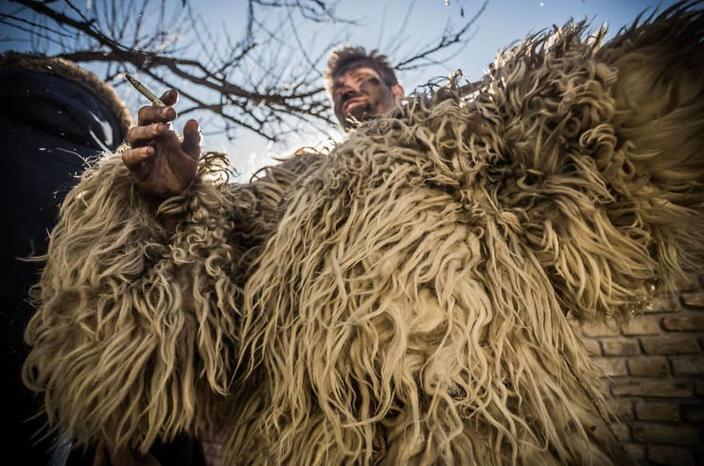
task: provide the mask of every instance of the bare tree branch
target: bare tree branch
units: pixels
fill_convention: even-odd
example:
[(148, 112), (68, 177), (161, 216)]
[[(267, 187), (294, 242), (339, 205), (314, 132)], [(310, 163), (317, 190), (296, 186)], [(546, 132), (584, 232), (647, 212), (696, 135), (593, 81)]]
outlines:
[(484, 2), (474, 15), (466, 22), (462, 28), (453, 33), (448, 26), (436, 45), (430, 46), (419, 52), (417, 52), (412, 56), (401, 61), (395, 65), (395, 69), (402, 70), (411, 69), (409, 65), (432, 55), (455, 44), (460, 44), (464, 42), (463, 37), (469, 29), (478, 19), (487, 7), (489, 0), (484, 0)]
[(7, 20), (15, 21), (19, 23), (25, 24), (31, 27), (39, 29), (45, 30), (56, 35), (66, 38), (72, 38), (69, 34), (32, 21), (27, 20), (10, 14), (0, 14), (0, 21), (13, 27), (13, 24)]
[[(311, 0), (247, 0), (245, 20), (238, 39), (225, 28), (220, 34), (185, 0), (106, 0), (92, 3), (90, 8), (81, 8), (73, 1), (9, 0), (21, 7), (0, 16), (0, 21), (28, 35), (35, 50), (55, 50), (54, 55), (80, 63), (93, 63), (109, 81), (118, 86), (120, 74), (126, 71), (141, 73), (152, 83), (178, 89), (188, 104), (179, 114), (213, 115), (212, 128), (218, 126), (230, 139), (237, 128), (247, 129), (273, 142), (304, 124), (319, 128), (335, 123), (321, 77), (324, 57), (335, 44), (305, 44), (299, 30), (303, 21), (325, 24), (351, 26), (356, 21), (338, 16), (335, 12), (337, 1)], [(411, 69), (439, 61), (436, 53), (466, 41), (466, 33), (486, 6), (486, 1), (477, 14), (459, 30), (447, 27), (438, 42), (401, 61), (396, 69)], [(346, 37), (348, 33), (344, 28), (336, 32), (336, 37)], [(396, 36), (403, 34), (407, 17)]]

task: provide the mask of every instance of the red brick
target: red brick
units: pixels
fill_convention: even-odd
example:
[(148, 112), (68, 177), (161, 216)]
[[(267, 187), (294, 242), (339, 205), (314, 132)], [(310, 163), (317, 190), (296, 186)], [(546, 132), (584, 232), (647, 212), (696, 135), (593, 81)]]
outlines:
[(645, 353), (650, 354), (681, 354), (698, 353), (700, 350), (698, 342), (696, 338), (685, 335), (663, 335), (665, 336), (646, 337), (642, 337), (641, 340)]
[(610, 338), (601, 340), (602, 349), (605, 355), (635, 355), (640, 354), (640, 348), (637, 339), (617, 338)]
[(633, 437), (640, 442), (653, 443), (664, 443), (682, 445), (690, 445), (699, 443), (699, 433), (697, 428), (681, 425), (671, 425), (652, 423), (641, 423), (632, 427)]
[(704, 309), (704, 291), (696, 291), (698, 292), (684, 293), (682, 296), (683, 301), (686, 306), (693, 308), (700, 309)]
[(618, 328), (612, 324), (608, 325), (604, 323), (596, 322), (587, 322), (582, 325), (583, 334), (589, 337), (618, 336), (620, 332)]
[(590, 339), (586, 339), (586, 338), (582, 340), (582, 341), (585, 347), (590, 354), (591, 355), (600, 355), (601, 353), (601, 348), (599, 344), (598, 340)]
[(698, 405), (684, 405), (683, 408), (684, 413), (684, 417), (687, 421), (700, 423), (704, 423), (704, 405), (700, 404)]
[(680, 420), (680, 410), (679, 405), (675, 403), (657, 402), (645, 402), (636, 404), (636, 415), (639, 420), (651, 420), (674, 421)]
[(694, 356), (683, 356), (671, 358), (673, 368), (673, 372), (677, 375), (700, 375), (704, 374), (704, 355), (696, 355)]
[(682, 314), (667, 316), (663, 318), (663, 324), (664, 328), (670, 331), (704, 331), (704, 315), (700, 314), (686, 314)]
[(651, 381), (615, 381), (612, 385), (612, 391), (615, 396), (639, 396), (662, 397), (667, 398), (692, 396), (694, 391), (694, 384), (691, 382), (676, 382), (664, 380), (655, 380)]
[(630, 443), (632, 444), (625, 444), (624, 446), (630, 457), (632, 459), (636, 461), (641, 461), (645, 459), (645, 447), (640, 444)]
[(672, 466), (694, 466), (695, 462), (691, 451), (681, 448), (657, 445), (649, 446), (648, 453), (648, 459), (654, 463)]
[(616, 436), (623, 442), (628, 442), (632, 439), (630, 427), (626, 424), (611, 424), (611, 429)]
[(651, 302), (648, 306), (643, 309), (643, 312), (647, 314), (652, 313), (656, 313), (673, 312), (678, 309), (681, 305), (679, 303), (679, 296), (661, 296)]
[(666, 357), (662, 356), (643, 356), (641, 357), (630, 358), (627, 363), (630, 374), (634, 376), (657, 377), (661, 377), (668, 374), (668, 366)]
[(616, 418), (622, 421), (634, 419), (634, 416), (632, 406), (633, 403), (627, 399), (613, 399), (608, 404), (611, 411)]
[(627, 375), (625, 359), (621, 358), (610, 358), (598, 357), (592, 359), (596, 364), (603, 372), (605, 376), (613, 377), (618, 376), (623, 376)]
[(655, 335), (661, 333), (659, 322), (661, 318), (660, 316), (646, 315), (648, 316), (639, 316), (634, 318), (621, 328), (624, 335)]

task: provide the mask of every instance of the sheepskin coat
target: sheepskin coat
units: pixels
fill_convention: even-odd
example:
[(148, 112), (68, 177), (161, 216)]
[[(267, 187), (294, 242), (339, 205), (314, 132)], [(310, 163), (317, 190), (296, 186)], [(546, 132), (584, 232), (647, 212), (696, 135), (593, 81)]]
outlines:
[[(153, 207), (143, 201), (119, 156), (108, 156), (86, 171), (63, 205), (41, 280), (39, 309), (26, 333), (33, 350), (25, 364), (26, 383), (44, 395), (48, 416), (81, 443), (101, 441), (146, 452), (154, 441), (185, 431), (204, 436), (223, 432), (228, 464), (315, 464), (608, 465), (628, 462), (613, 432), (597, 372), (569, 324), (570, 316), (580, 320), (626, 319), (652, 299), (654, 290), (671, 288), (686, 273), (704, 273), (704, 15), (698, 3), (683, 3), (627, 29), (604, 44), (605, 30), (589, 32), (585, 23), (571, 23), (530, 37), (500, 55), (474, 95), (461, 97), (450, 86), (411, 100), (396, 113), (365, 123), (328, 154), (302, 152), (243, 186), (225, 183), (218, 156), (205, 154), (198, 179), (185, 194)], [(178, 220), (174, 232), (162, 227), (167, 216)]]

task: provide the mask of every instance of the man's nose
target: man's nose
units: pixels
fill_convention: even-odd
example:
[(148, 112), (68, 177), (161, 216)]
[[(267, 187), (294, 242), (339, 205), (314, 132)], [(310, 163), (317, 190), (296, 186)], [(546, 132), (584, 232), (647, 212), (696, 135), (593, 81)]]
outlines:
[(347, 81), (345, 82), (344, 82), (340, 91), (341, 95), (346, 96), (347, 94), (354, 93), (359, 93), (360, 89), (358, 83), (354, 81)]
[(358, 95), (358, 90), (354, 89), (350, 87), (346, 87), (348, 88), (343, 89), (341, 93), (340, 94), (342, 98), (342, 100), (346, 100), (349, 98), (354, 97), (357, 93)]

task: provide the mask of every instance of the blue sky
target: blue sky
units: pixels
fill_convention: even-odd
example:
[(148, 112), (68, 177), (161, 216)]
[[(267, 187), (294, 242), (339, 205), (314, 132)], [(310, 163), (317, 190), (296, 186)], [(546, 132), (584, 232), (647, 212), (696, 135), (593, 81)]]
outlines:
[[(285, 33), (284, 58), (287, 46), (291, 54), (296, 53), (301, 43), (313, 62), (326, 45), (346, 43), (379, 49), (390, 55), (391, 62), (397, 62), (416, 50), (437, 40), (448, 21), (458, 24), (473, 16), (481, 6), (483, 0), (435, 0), (397, 1), (367, 0), (338, 0), (336, 11), (338, 16), (356, 21), (356, 26), (326, 25), (303, 20), (295, 15), (287, 21), (274, 11), (262, 19), (272, 29), (295, 25), (298, 32), (297, 37)], [(594, 27), (607, 22), (612, 35), (623, 25), (630, 24), (639, 13), (647, 8), (672, 5), (673, 1), (621, 0), (489, 0), (487, 7), (469, 32), (471, 39), (463, 49), (440, 54), (435, 58), (448, 58), (446, 63), (418, 70), (401, 72), (399, 77), (408, 91), (434, 77), (448, 75), (455, 69), (462, 69), (465, 77), (472, 81), (480, 78), (499, 50), (532, 32), (562, 24), (571, 19), (590, 18)], [(223, 150), (231, 154), (232, 165), (246, 178), (258, 167), (270, 163), (274, 156), (286, 155), (302, 145), (314, 145), (329, 138), (338, 139), (342, 136), (334, 127), (323, 131), (301, 131), (281, 144), (273, 145), (247, 130), (238, 131), (236, 140), (232, 142), (223, 137), (213, 136), (206, 139), (206, 149)], [(196, 0), (191, 3), (208, 25), (208, 32), (216, 36), (226, 30), (238, 39), (244, 30), (247, 2), (243, 0)], [(134, 114), (139, 105), (133, 90), (125, 85), (116, 90), (129, 103)], [(2, 42), (2, 50), (23, 48), (21, 43)], [(5, 12), (17, 9), (17, 5), (3, 2), (0, 11)], [(87, 8), (102, 0), (75, 0)], [(322, 56), (315, 64), (322, 69), (326, 57)], [(3, 36), (8, 34), (6, 26), (1, 26)], [(184, 122), (177, 122), (178, 129)], [(460, 17), (463, 10), (465, 18)]]
[[(443, 66), (430, 68), (418, 73), (402, 73), (402, 79), (411, 87), (434, 75), (445, 74), (455, 68), (462, 68), (470, 79), (479, 78), (500, 49), (528, 34), (556, 24), (560, 25), (572, 18), (592, 18), (594, 24), (608, 23), (613, 33), (619, 27), (631, 22), (643, 9), (661, 4), (666, 6), (675, 2), (660, 2), (640, 0), (490, 0), (485, 10), (471, 31), (472, 39), (460, 54), (450, 60)], [(340, 3), (337, 10), (341, 16), (358, 19), (360, 25), (354, 29), (348, 42), (368, 47), (384, 49), (407, 13), (409, 6), (413, 5), (404, 36), (407, 40), (407, 48), (412, 49), (437, 37), (448, 20), (457, 23), (461, 22), (460, 9), (464, 10), (466, 18), (472, 16), (482, 4), (482, 0), (450, 0), (446, 3), (442, 0), (392, 1), (359, 0)], [(401, 50), (401, 56), (407, 51)]]

